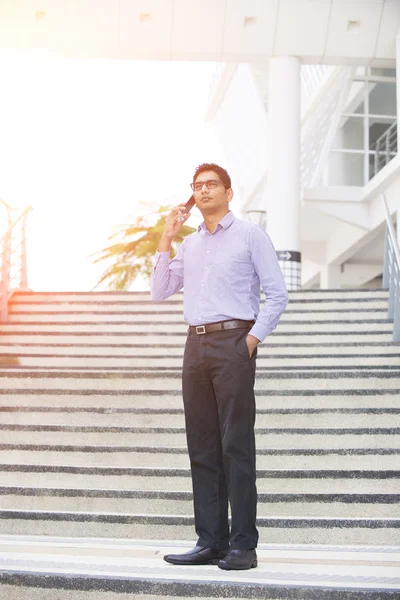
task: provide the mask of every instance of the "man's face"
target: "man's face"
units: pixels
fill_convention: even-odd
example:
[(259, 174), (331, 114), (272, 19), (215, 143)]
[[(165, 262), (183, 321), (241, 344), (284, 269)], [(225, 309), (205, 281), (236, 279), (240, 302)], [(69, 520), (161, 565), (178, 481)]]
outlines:
[[(231, 188), (227, 189), (220, 181), (216, 188), (210, 189), (205, 185), (198, 191), (194, 191), (195, 202), (200, 211), (205, 214), (217, 212), (223, 209), (229, 210), (228, 204), (234, 195)], [(211, 180), (219, 180), (219, 177), (217, 173), (213, 171), (203, 171), (195, 178), (195, 183), (204, 182)]]

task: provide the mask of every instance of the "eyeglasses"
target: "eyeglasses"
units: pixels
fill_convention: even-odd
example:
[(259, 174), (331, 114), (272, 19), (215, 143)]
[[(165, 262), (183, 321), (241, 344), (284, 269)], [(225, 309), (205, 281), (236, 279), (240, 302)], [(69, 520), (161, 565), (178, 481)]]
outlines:
[(208, 190), (217, 188), (219, 183), (221, 183), (227, 188), (228, 186), (222, 181), (218, 179), (210, 179), (210, 180), (194, 182), (190, 184), (191, 187), (193, 191), (201, 191), (204, 185), (205, 185)]

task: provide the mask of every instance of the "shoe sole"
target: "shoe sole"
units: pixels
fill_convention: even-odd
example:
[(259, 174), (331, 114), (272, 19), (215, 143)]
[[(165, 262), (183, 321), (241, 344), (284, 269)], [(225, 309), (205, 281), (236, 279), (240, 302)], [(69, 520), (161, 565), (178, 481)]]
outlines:
[(167, 560), (164, 558), (165, 562), (169, 563), (170, 564), (186, 566), (192, 566), (213, 565), (218, 565), (221, 560), (223, 560), (222, 558), (218, 558), (206, 561), (196, 562), (185, 562), (179, 561)]
[(248, 570), (252, 568), (256, 568), (258, 565), (258, 561), (256, 560), (254, 560), (250, 566), (240, 567), (234, 567), (224, 564), (226, 565), (224, 565), (220, 563), (218, 565), (220, 569), (227, 570)]

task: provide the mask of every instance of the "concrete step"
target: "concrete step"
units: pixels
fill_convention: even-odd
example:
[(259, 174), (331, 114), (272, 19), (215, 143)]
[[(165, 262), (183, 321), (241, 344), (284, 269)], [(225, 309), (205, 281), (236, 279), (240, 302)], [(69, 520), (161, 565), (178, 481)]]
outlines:
[[(39, 344), (32, 343), (6, 344), (0, 342), (0, 355), (18, 356), (65, 357), (94, 357), (109, 358), (122, 357), (134, 359), (139, 358), (163, 359), (167, 356), (182, 358), (184, 353), (184, 343), (174, 345), (170, 344), (157, 345), (141, 344), (125, 344), (115, 345), (111, 347), (107, 344), (86, 344), (81, 340), (81, 344), (75, 344), (72, 348), (70, 344)], [(282, 359), (287, 358), (304, 358), (311, 359), (315, 357), (329, 359), (335, 357), (349, 358), (368, 357), (380, 358), (384, 357), (393, 358), (400, 356), (400, 345), (393, 342), (385, 345), (375, 344), (339, 344), (319, 345), (315, 344), (271, 343), (272, 338), (267, 338), (258, 348), (258, 358)]]
[[(91, 390), (93, 394), (104, 390), (141, 392), (145, 394), (156, 390), (181, 392), (181, 372), (155, 371), (109, 371), (105, 370), (74, 372), (30, 370), (12, 371), (5, 369), (0, 369), (0, 386), (3, 390), (30, 389), (57, 390), (69, 390), (73, 392), (83, 390)], [(400, 375), (394, 371), (381, 372), (369, 370), (361, 371), (341, 371), (337, 369), (328, 371), (320, 370), (309, 372), (286, 372), (272, 371), (268, 373), (258, 373), (255, 384), (255, 391), (267, 391), (272, 395), (275, 390), (284, 391), (297, 391), (300, 396), (303, 391), (317, 390), (323, 394), (327, 389), (331, 393), (335, 390), (400, 390)]]
[[(62, 314), (72, 312), (78, 314), (94, 313), (101, 314), (107, 313), (152, 314), (167, 315), (171, 313), (182, 316), (184, 307), (183, 300), (170, 300), (159, 303), (149, 301), (130, 299), (123, 301), (101, 300), (95, 302), (89, 299), (88, 301), (76, 300), (63, 301), (57, 300), (50, 302), (33, 300), (30, 302), (21, 301), (13, 302), (9, 308), (9, 314), (13, 315), (23, 313), (53, 313)], [(377, 300), (361, 302), (356, 301), (351, 303), (354, 309), (364, 308), (369, 309), (387, 309), (388, 301), (385, 299), (377, 299)], [(338, 309), (343, 308), (343, 303), (333, 302), (333, 306), (337, 305)], [(321, 307), (320, 303), (313, 303), (317, 311)]]
[(176, 567), (161, 560), (164, 554), (185, 552), (193, 546), (193, 542), (151, 540), (93, 539), (27, 536), (2, 536), (0, 543), (0, 559), (2, 567), (0, 574), (1, 588), (8, 600), (85, 600), (89, 598), (105, 600), (130, 600), (134, 598), (146, 600), (171, 600), (177, 598), (226, 598), (234, 600), (244, 597), (268, 600), (361, 600), (395, 600), (399, 587), (398, 563), (400, 554), (399, 547), (330, 545), (262, 544), (257, 548), (258, 568), (250, 571), (222, 571), (214, 566), (185, 567)]
[[(37, 292), (16, 292), (12, 298), (12, 304), (20, 302), (29, 303), (51, 303), (58, 302), (62, 303), (79, 301), (81, 302), (97, 304), (103, 301), (117, 303), (121, 303), (141, 301), (148, 303), (153, 303), (149, 292), (110, 291), (91, 291), (41, 292)], [(183, 293), (179, 292), (168, 299), (167, 302), (183, 302)], [(386, 298), (387, 292), (385, 297), (385, 290), (379, 290), (378, 295), (373, 297), (377, 297)], [(365, 294), (364, 297), (371, 295)], [(363, 297), (359, 295), (356, 297)]]
[[(46, 313), (50, 312), (65, 313), (74, 312), (78, 314), (85, 313), (100, 313), (115, 312), (163, 314), (173, 313), (182, 315), (184, 305), (182, 300), (171, 300), (160, 302), (130, 299), (123, 301), (102, 300), (94, 302), (93, 300), (83, 301), (78, 299), (69, 301), (57, 300), (53, 302), (32, 300), (31, 302), (20, 301), (12, 302), (10, 306), (10, 314), (27, 313)], [(385, 298), (365, 297), (351, 299), (319, 299), (315, 300), (311, 299), (299, 301), (295, 297), (291, 296), (284, 314), (290, 314), (294, 312), (316, 311), (320, 312), (333, 311), (348, 312), (362, 310), (372, 311), (377, 310), (388, 310), (388, 294)], [(262, 298), (261, 304), (265, 300)]]
[[(150, 514), (180, 514), (193, 517), (193, 502), (192, 493), (185, 491), (159, 491), (92, 489), (80, 488), (58, 488), (5, 486), (0, 488), (0, 510), (33, 510), (37, 511), (119, 513)], [(257, 514), (261, 517), (276, 516), (314, 517), (313, 516), (342, 518), (345, 511), (346, 517), (361, 518), (400, 518), (400, 494), (329, 494), (311, 493), (301, 494), (259, 493), (258, 498)]]
[[(194, 536), (194, 525), (192, 517), (186, 516), (121, 513), (92, 513), (68, 511), (64, 513), (49, 511), (33, 511), (1, 510), (2, 535), (60, 535), (64, 536), (99, 537), (104, 534), (108, 537), (131, 539), (137, 537), (150, 540), (159, 539), (168, 540), (175, 535), (190, 542)], [(295, 543), (313, 544), (318, 543), (363, 544), (370, 543), (390, 546), (399, 545), (400, 535), (400, 518), (377, 518), (363, 519), (359, 518), (301, 517), (258, 517), (257, 524), (260, 535), (260, 543)]]
[[(129, 357), (92, 356), (88, 355), (84, 356), (71, 355), (67, 356), (39, 355), (19, 355), (15, 353), (8, 353), (0, 357), (1, 366), (38, 367), (43, 367), (43, 362), (46, 362), (47, 367), (56, 368), (77, 368), (82, 369), (105, 368), (136, 369), (151, 368), (156, 369), (167, 368), (182, 370), (182, 356), (172, 357), (174, 356), (162, 357), (158, 356), (138, 357), (133, 356)], [(286, 367), (303, 368), (322, 367), (328, 369), (334, 368), (377, 367), (400, 367), (400, 353), (393, 356), (363, 356), (337, 357), (333, 356), (323, 357), (308, 355), (304, 357), (300, 355), (293, 357), (280, 355), (276, 358), (269, 356), (257, 356), (257, 362), (258, 368), (278, 369)]]
[[(1, 336), (13, 333), (34, 333), (40, 330), (41, 334), (58, 332), (63, 333), (75, 334), (79, 332), (80, 334), (139, 333), (145, 332), (153, 335), (158, 333), (187, 335), (187, 324), (182, 321), (168, 324), (162, 321), (154, 321), (147, 323), (135, 322), (131, 319), (113, 322), (94, 319), (94, 321), (66, 322), (51, 321), (45, 322), (26, 321), (17, 323), (1, 323), (0, 328)], [(296, 320), (289, 321), (281, 320), (276, 329), (276, 333), (305, 334), (311, 333), (328, 334), (333, 332), (358, 334), (362, 332), (373, 333), (393, 333), (393, 324), (388, 321), (386, 317), (367, 320), (363, 319), (343, 319), (334, 321), (326, 319), (312, 322)]]
[[(10, 324), (31, 323), (45, 324), (50, 323), (54, 324), (81, 323), (85, 324), (102, 322), (116, 324), (123, 323), (142, 324), (147, 327), (157, 322), (161, 323), (179, 325), (183, 324), (183, 310), (178, 312), (164, 312), (154, 311), (150, 312), (124, 311), (95, 311), (91, 312), (71, 311), (60, 312), (52, 310), (42, 311), (32, 311), (16, 312), (12, 311), (9, 315)], [(280, 325), (287, 323), (330, 323), (338, 321), (343, 323), (362, 322), (374, 322), (379, 319), (387, 323), (387, 307), (381, 309), (363, 310), (351, 310), (319, 312), (308, 310), (300, 312), (285, 311), (280, 320)]]
[[(35, 444), (42, 443), (45, 434), (47, 444), (76, 445), (82, 443), (82, 436), (88, 445), (113, 445), (117, 444), (125, 446), (143, 445), (148, 446), (152, 445), (173, 447), (185, 445), (186, 439), (184, 428), (175, 430), (158, 428), (84, 427), (54, 425), (50, 426), (11, 425), (0, 424), (0, 435), (2, 443)], [(281, 428), (277, 429), (267, 428), (256, 430), (257, 445), (260, 450), (267, 448), (290, 448), (295, 447), (307, 449), (324, 448), (398, 448), (399, 444), (398, 440), (399, 428), (322, 428)]]
[[(148, 427), (181, 428), (185, 427), (183, 411), (176, 412), (159, 410), (154, 412), (148, 410), (115, 412), (111, 408), (103, 411), (81, 410), (61, 410), (48, 407), (32, 407), (28, 410), (17, 409), (11, 410), (0, 409), (2, 425), (13, 424), (35, 426), (60, 425), (89, 427)], [(399, 410), (389, 408), (386, 412), (370, 411), (346, 414), (339, 412), (302, 412), (292, 412), (286, 413), (272, 412), (264, 413), (261, 408), (257, 413), (256, 428), (279, 428), (298, 427), (313, 428), (317, 427), (338, 428), (345, 426), (355, 429), (376, 428), (400, 428), (400, 406)]]
[[(388, 299), (389, 293), (387, 289), (369, 289), (363, 288), (361, 289), (340, 289), (336, 290), (332, 289), (320, 290), (308, 290), (290, 291), (289, 296), (290, 302), (323, 302), (330, 301), (333, 299), (344, 301), (360, 301), (382, 299)], [(264, 296), (263, 291), (260, 296)], [(177, 293), (174, 298), (179, 295)]]
[[(168, 348), (171, 344), (183, 347), (187, 336), (186, 332), (176, 334), (165, 332), (155, 334), (144, 330), (140, 333), (133, 333), (129, 331), (90, 333), (81, 328), (73, 333), (53, 329), (44, 333), (41, 327), (39, 331), (3, 331), (0, 325), (0, 338), (2, 344), (39, 344), (43, 345), (54, 344), (62, 344), (76, 347), (78, 345), (91, 346), (100, 344), (109, 348), (124, 345), (143, 345), (144, 340), (148, 347), (157, 346)], [(389, 345), (393, 347), (392, 333), (384, 331), (347, 331), (339, 330), (334, 332), (288, 331), (276, 331), (267, 337), (266, 343), (268, 347), (280, 346), (285, 348), (289, 344), (293, 347), (309, 344), (325, 347), (323, 345), (360, 344)]]
[[(90, 446), (63, 446), (59, 444), (35, 445), (0, 444), (0, 464), (42, 465), (40, 464), (81, 466), (102, 466), (131, 467), (139, 465), (149, 468), (189, 468), (189, 461), (186, 446), (168, 448), (147, 446), (120, 447), (116, 446), (112, 447), (107, 452), (107, 446), (101, 446), (97, 448)], [(294, 449), (299, 454), (291, 454), (289, 449), (286, 454), (257, 454), (257, 467), (263, 469), (303, 469), (316, 470), (337, 468), (339, 463), (342, 469), (389, 469), (395, 467), (400, 469), (400, 448), (392, 448), (392, 452), (385, 454), (385, 449), (378, 448), (373, 455), (372, 448), (363, 454), (350, 454), (341, 453), (332, 449), (330, 455), (323, 452), (307, 455), (306, 450)]]
[[(13, 295), (13, 302), (66, 302), (75, 301), (92, 302), (94, 303), (103, 301), (122, 302), (128, 302), (143, 301), (152, 303), (151, 297), (149, 292), (138, 292), (95, 291), (91, 292), (18, 292)], [(320, 301), (335, 299), (346, 300), (351, 300), (358, 299), (362, 300), (370, 298), (375, 299), (388, 299), (388, 290), (384, 289), (359, 289), (344, 289), (310, 290), (290, 291), (289, 294), (290, 301), (299, 301), (303, 300)], [(178, 292), (165, 301), (156, 304), (164, 304), (167, 302), (183, 302), (183, 292)], [(261, 291), (261, 298), (264, 299), (264, 293)]]
[[(0, 389), (0, 407), (19, 407), (27, 410), (31, 407), (43, 405), (55, 408), (75, 408), (80, 409), (89, 408), (101, 410), (116, 410), (147, 409), (155, 411), (172, 410), (182, 410), (183, 404), (182, 396), (180, 390), (114, 390), (104, 390), (96, 392), (89, 390), (72, 391), (68, 389), (51, 390), (35, 387), (27, 389)], [(316, 410), (330, 411), (341, 410), (343, 415), (348, 411), (362, 411), (366, 409), (371, 409), (376, 411), (394, 409), (399, 409), (399, 390), (394, 388), (381, 390), (364, 388), (365, 389), (307, 390), (256, 390), (257, 410), (277, 410), (281, 411), (290, 410)]]
[[(190, 469), (176, 468), (120, 467), (61, 465), (40, 465), (0, 464), (0, 486), (26, 486), (33, 487), (39, 484), (44, 487), (86, 488), (92, 489), (97, 487), (124, 490), (131, 489), (168, 491), (179, 490), (188, 492), (192, 490), (190, 473)], [(366, 470), (342, 469), (337, 468), (316, 470), (304, 469), (257, 469), (257, 492), (292, 493), (357, 493), (362, 494), (377, 493), (400, 494), (399, 470), (391, 469)]]
[[(305, 373), (313, 375), (320, 372), (324, 373), (337, 371), (344, 372), (362, 372), (378, 374), (385, 374), (389, 373), (396, 374), (400, 374), (400, 367), (396, 365), (374, 366), (362, 365), (356, 366), (350, 364), (339, 366), (304, 366), (258, 367), (258, 375), (264, 375), (280, 373), (285, 374), (292, 374)], [(143, 372), (142, 367), (112, 367), (108, 368), (102, 367), (75, 367), (71, 366), (59, 367), (46, 366), (44, 371), (50, 374), (55, 373), (59, 374), (62, 373), (76, 375), (80, 377), (84, 374), (88, 373), (93, 374), (102, 374), (106, 371), (117, 375), (126, 374), (134, 374)], [(34, 373), (35, 369), (38, 373), (43, 373), (43, 367), (28, 366), (24, 366), (16, 364), (6, 364), (1, 366), (1, 370), (6, 371), (11, 375), (22, 375), (26, 372)], [(148, 367), (148, 374), (181, 374), (181, 369), (174, 367), (160, 367), (158, 368)]]

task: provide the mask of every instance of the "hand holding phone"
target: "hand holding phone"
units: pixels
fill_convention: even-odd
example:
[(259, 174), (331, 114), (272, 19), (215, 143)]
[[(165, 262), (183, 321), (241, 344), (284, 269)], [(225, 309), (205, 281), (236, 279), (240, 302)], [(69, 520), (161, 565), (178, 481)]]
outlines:
[(191, 209), (195, 204), (195, 202), (194, 195), (192, 195), (186, 203), (185, 205), (185, 209), (181, 212), (188, 214), (186, 213), (189, 213)]
[(161, 237), (158, 249), (161, 252), (170, 251), (172, 239), (178, 234), (185, 222), (189, 217), (190, 210), (195, 204), (194, 198), (192, 195), (187, 202), (174, 207), (168, 215), (167, 214), (164, 230)]

